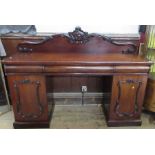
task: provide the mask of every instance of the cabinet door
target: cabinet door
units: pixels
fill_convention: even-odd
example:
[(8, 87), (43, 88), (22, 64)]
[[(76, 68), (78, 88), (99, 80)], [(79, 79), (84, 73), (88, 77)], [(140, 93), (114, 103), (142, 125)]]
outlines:
[(110, 108), (109, 119), (114, 120), (123, 120), (128, 119), (126, 120), (135, 119), (139, 119), (142, 107), (145, 91), (145, 89), (147, 81), (147, 77), (145, 76), (114, 76), (113, 79), (112, 93), (111, 100)]
[(47, 121), (48, 119), (48, 107), (46, 93), (45, 77), (43, 76), (10, 76), (12, 75), (8, 76), (8, 80), (10, 91), (11, 99), (15, 116), (15, 120), (18, 121), (42, 121)]

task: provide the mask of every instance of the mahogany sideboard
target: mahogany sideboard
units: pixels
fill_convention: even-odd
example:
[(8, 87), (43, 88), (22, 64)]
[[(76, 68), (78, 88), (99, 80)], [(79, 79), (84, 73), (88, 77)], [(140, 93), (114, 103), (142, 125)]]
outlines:
[(50, 118), (47, 100), (46, 89), (46, 77), (51, 76), (102, 76), (113, 76), (112, 85), (111, 100), (107, 108), (104, 107), (108, 127), (109, 126), (140, 125), (141, 125), (141, 113), (147, 80), (151, 62), (146, 60), (143, 56), (138, 56), (138, 48), (134, 43), (128, 42), (117, 42), (103, 35), (95, 34), (89, 34), (81, 30), (81, 28), (77, 28), (73, 31), (66, 34), (56, 34), (39, 41), (28, 41), (18, 44), (17, 49), (18, 52), (14, 53), (3, 59), (2, 63), (4, 64), (5, 74), (7, 77), (15, 119), (14, 128), (48, 128), (49, 126)]

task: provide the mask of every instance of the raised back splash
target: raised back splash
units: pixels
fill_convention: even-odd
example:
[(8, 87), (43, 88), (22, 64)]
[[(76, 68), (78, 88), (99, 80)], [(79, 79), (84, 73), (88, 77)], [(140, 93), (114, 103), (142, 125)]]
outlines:
[(102, 53), (109, 54), (113, 53), (134, 54), (138, 54), (138, 49), (137, 45), (132, 42), (128, 41), (116, 41), (107, 36), (94, 33), (89, 34), (88, 32), (84, 32), (80, 27), (76, 27), (74, 31), (72, 32), (68, 32), (66, 35), (65, 33), (61, 34), (56, 34), (49, 37), (45, 37), (43, 40), (39, 41), (27, 41), (20, 43), (17, 47), (18, 51), (23, 52), (57, 52), (70, 53), (74, 52), (87, 53), (91, 53), (89, 54), (95, 53), (99, 53), (104, 54)]

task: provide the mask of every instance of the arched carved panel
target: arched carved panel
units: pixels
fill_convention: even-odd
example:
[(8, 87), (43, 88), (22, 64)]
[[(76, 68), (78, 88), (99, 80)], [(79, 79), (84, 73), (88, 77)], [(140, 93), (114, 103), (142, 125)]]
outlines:
[(28, 41), (18, 44), (17, 49), (18, 51), (23, 52), (58, 52), (71, 53), (76, 52), (89, 53), (114, 53), (133, 54), (137, 54), (138, 50), (138, 47), (133, 42), (127, 41), (115, 41), (107, 36), (94, 33), (89, 34), (88, 32), (84, 32), (80, 27), (76, 27), (74, 31), (73, 32), (69, 32), (66, 34), (64, 33), (60, 34), (56, 34), (49, 37), (45, 37), (43, 40), (39, 41)]
[[(118, 90), (118, 95), (115, 106), (114, 110), (117, 116), (122, 117), (131, 117), (135, 116), (135, 114), (139, 112), (140, 109), (139, 108), (138, 99), (139, 91), (142, 85), (142, 81), (140, 80), (136, 80), (128, 79), (126, 80), (119, 80), (117, 84)], [(132, 111), (126, 112), (123, 111), (123, 112), (120, 110), (122, 105), (122, 101), (125, 107), (125, 102), (129, 102), (126, 100), (126, 101), (123, 100), (123, 96), (125, 96), (127, 100), (128, 98), (129, 96), (130, 103), (126, 105), (129, 105), (131, 102), (132, 106), (133, 104)], [(125, 93), (127, 92), (123, 91), (123, 87), (125, 87), (126, 91), (127, 89), (129, 93), (127, 94)], [(132, 91), (134, 91), (134, 92), (132, 95)], [(128, 97), (126, 96), (128, 95)]]

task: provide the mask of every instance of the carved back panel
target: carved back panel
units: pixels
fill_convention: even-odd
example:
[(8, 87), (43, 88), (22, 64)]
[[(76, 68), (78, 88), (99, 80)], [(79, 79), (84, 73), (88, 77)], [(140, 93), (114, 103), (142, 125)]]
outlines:
[(72, 53), (76, 52), (85, 53), (91, 53), (89, 54), (96, 53), (103, 53), (107, 54), (114, 53), (133, 54), (137, 54), (138, 50), (137, 45), (131, 42), (122, 41), (122, 42), (115, 41), (103, 35), (95, 34), (88, 34), (88, 33), (81, 30), (82, 29), (78, 27), (72, 32), (70, 32), (66, 34), (57, 34), (50, 37), (47, 37), (41, 41), (32, 41), (34, 42), (29, 41), (18, 44), (17, 49), (18, 51), (23, 52), (57, 52)]

